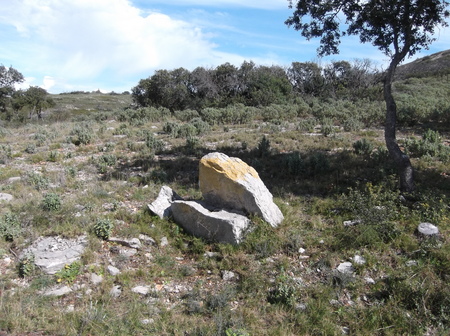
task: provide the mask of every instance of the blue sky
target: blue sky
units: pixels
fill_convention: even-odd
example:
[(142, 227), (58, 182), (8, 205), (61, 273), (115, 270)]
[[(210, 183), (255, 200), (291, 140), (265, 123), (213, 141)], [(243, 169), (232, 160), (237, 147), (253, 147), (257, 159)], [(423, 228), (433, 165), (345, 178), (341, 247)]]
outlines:
[[(52, 93), (96, 90), (121, 92), (132, 89), (140, 79), (150, 77), (156, 69), (171, 69), (182, 67), (191, 70), (198, 66), (213, 67), (228, 62), (239, 66), (244, 60), (253, 61), (257, 64), (289, 66), (292, 62), (344, 60), (369, 58), (381, 68), (386, 64), (386, 57), (370, 45), (361, 45), (355, 36), (342, 41), (340, 54), (319, 60), (316, 55), (318, 40), (306, 41), (299, 33), (283, 24), (293, 11), (288, 8), (288, 0), (82, 0), (0, 0), (0, 64), (13, 67), (21, 72), (26, 78), (23, 88), (33, 85), (40, 86)], [(439, 32), (438, 39), (429, 50), (417, 55), (422, 56), (450, 48), (450, 32), (448, 28)]]

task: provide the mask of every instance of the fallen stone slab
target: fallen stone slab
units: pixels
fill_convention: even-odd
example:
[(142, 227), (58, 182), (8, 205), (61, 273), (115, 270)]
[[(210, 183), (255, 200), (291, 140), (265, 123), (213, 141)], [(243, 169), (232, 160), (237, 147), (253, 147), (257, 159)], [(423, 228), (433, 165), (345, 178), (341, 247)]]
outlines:
[(47, 274), (54, 274), (63, 268), (66, 264), (70, 264), (80, 259), (88, 242), (86, 236), (82, 236), (72, 239), (67, 239), (56, 236), (50, 237), (40, 237), (29, 247), (22, 251), (20, 258), (29, 255), (34, 255), (34, 264)]
[(161, 189), (157, 198), (155, 201), (148, 205), (149, 210), (154, 214), (160, 217), (161, 219), (166, 218), (171, 216), (171, 204), (176, 200), (182, 200), (182, 198), (177, 194), (168, 186), (163, 186)]
[(242, 215), (224, 210), (216, 211), (211, 211), (199, 202), (189, 201), (175, 201), (172, 205), (173, 217), (176, 223), (180, 225), (189, 233), (195, 236), (207, 239), (206, 240), (224, 243), (238, 244), (242, 241), (245, 231), (247, 231), (251, 223), (249, 219)]
[(239, 158), (231, 158), (222, 153), (215, 152), (206, 155), (200, 160), (199, 167), (199, 182), (201, 191), (205, 202), (220, 208), (233, 210), (244, 211), (250, 214), (259, 216), (273, 227), (275, 227), (283, 221), (284, 217), (277, 205), (273, 201), (273, 197), (260, 178), (256, 170), (248, 165)]

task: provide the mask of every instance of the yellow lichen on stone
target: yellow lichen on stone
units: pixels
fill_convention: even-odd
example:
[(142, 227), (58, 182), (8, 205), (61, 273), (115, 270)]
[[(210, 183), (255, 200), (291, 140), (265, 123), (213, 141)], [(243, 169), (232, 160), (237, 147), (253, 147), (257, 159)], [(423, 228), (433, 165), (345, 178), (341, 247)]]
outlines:
[[(224, 160), (219, 157), (202, 158), (200, 164), (200, 169), (210, 169), (215, 171), (218, 173), (223, 174), (231, 180), (235, 181), (243, 179), (247, 175), (253, 176), (255, 178), (259, 179), (259, 176), (255, 169), (251, 167), (241, 160), (236, 158)], [(207, 171), (203, 171), (204, 174)]]

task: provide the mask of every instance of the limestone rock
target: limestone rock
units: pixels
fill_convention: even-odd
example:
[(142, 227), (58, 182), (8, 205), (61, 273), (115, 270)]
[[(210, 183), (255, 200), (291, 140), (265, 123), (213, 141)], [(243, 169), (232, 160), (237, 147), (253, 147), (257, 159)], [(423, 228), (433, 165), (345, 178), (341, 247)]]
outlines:
[(67, 286), (62, 286), (64, 287), (53, 288), (44, 292), (43, 295), (48, 296), (62, 296), (68, 294), (72, 292), (72, 290), (71, 288)]
[(171, 188), (167, 186), (163, 186), (161, 189), (157, 198), (155, 201), (148, 205), (149, 210), (154, 214), (158, 216), (162, 219), (162, 218), (166, 218), (171, 216), (171, 205), (173, 201), (178, 200), (182, 200), (182, 198), (174, 192)]
[(273, 201), (273, 197), (260, 178), (256, 170), (238, 158), (231, 158), (224, 154), (215, 152), (207, 155), (202, 158), (199, 165), (199, 180), (200, 186), (205, 202), (219, 207), (234, 210), (242, 211), (259, 216), (274, 227), (281, 223), (284, 218), (279, 208)]
[(352, 265), (351, 262), (344, 262), (340, 264), (339, 264), (337, 268), (337, 271), (344, 274), (352, 275), (355, 271), (355, 270)]
[(111, 237), (107, 240), (111, 242), (112, 242), (128, 247), (136, 249), (140, 249), (142, 246), (140, 240), (137, 238), (127, 239), (123, 238)]
[(8, 202), (12, 201), (14, 197), (10, 194), (4, 193), (0, 193), (0, 202), (3, 201)]
[(438, 227), (430, 223), (420, 223), (418, 227), (418, 232), (424, 236), (429, 237), (433, 236), (437, 236), (439, 234), (439, 230)]
[(56, 236), (52, 237), (41, 237), (38, 239), (29, 247), (22, 252), (20, 257), (32, 254), (34, 257), (34, 264), (39, 267), (47, 274), (54, 274), (63, 268), (66, 264), (70, 264), (80, 259), (83, 252), (87, 244), (87, 237), (83, 236), (73, 239), (66, 239)]
[(247, 230), (251, 222), (248, 218), (242, 215), (223, 210), (219, 211), (210, 211), (198, 202), (188, 201), (175, 201), (172, 205), (174, 220), (188, 232), (196, 236), (215, 241), (225, 243), (238, 244), (242, 240), (244, 232)]

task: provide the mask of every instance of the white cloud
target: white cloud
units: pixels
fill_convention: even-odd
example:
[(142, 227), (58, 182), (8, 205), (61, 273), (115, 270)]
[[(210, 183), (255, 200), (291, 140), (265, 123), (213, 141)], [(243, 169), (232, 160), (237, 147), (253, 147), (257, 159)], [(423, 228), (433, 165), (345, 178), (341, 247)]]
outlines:
[(15, 0), (7, 4), (0, 16), (0, 23), (6, 23), (15, 27), (19, 35), (19, 39), (29, 44), (26, 55), (17, 56), (26, 58), (27, 68), (39, 69), (42, 75), (54, 78), (51, 87), (56, 87), (63, 82), (84, 81), (86, 84), (98, 76), (110, 77), (118, 82), (120, 78), (146, 72), (149, 76), (154, 69), (181, 67), (191, 68), (204, 64), (219, 64), (230, 55), (217, 52), (214, 45), (200, 28), (186, 21), (178, 20), (157, 12), (145, 13), (125, 0)]
[[(220, 7), (234, 7), (247, 8), (270, 9), (279, 9), (288, 8), (289, 2), (288, 0), (171, 0), (169, 5), (186, 6), (197, 6)], [(132, 0), (133, 3), (144, 5), (153, 4), (158, 3), (167, 5), (167, 1), (159, 0), (154, 0), (150, 1), (146, 0)]]

